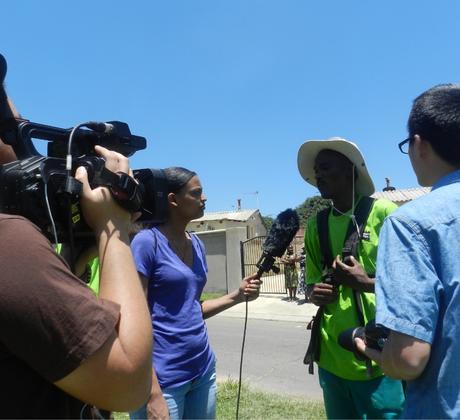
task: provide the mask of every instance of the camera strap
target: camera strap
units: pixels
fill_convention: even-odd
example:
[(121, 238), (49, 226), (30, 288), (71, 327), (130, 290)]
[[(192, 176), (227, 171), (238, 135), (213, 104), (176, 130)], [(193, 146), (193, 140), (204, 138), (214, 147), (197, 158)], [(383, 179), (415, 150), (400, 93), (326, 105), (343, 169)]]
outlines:
[[(342, 256), (351, 255), (356, 259), (358, 258), (359, 245), (363, 237), (366, 224), (374, 203), (375, 199), (368, 197), (362, 197), (355, 210), (355, 221), (350, 220), (344, 242)], [(364, 313), (362, 304), (361, 293), (353, 288), (353, 293), (359, 321), (362, 327), (365, 325)], [(355, 222), (357, 226), (354, 225)]]
[(132, 177), (127, 174), (122, 172), (116, 173), (113, 172), (104, 167), (97, 173), (96, 173), (92, 181), (93, 185), (104, 186), (109, 188), (112, 195), (117, 202), (118, 203), (127, 210), (131, 212), (137, 211), (140, 209), (142, 201), (142, 197), (139, 185)]
[[(349, 223), (343, 246), (343, 255), (353, 255), (357, 260), (358, 254), (359, 244), (363, 238), (364, 230), (375, 200), (370, 197), (362, 197), (355, 208), (354, 217)], [(332, 266), (333, 260), (330, 243), (328, 219), (331, 209), (328, 208), (321, 211), (317, 214), (317, 226), (323, 270), (326, 274), (332, 272)], [(320, 353), (320, 338), (321, 322), (324, 310), (324, 306), (320, 306), (307, 328), (311, 330), (310, 342), (304, 358), (303, 363), (309, 366), (309, 373), (314, 374), (314, 362), (319, 361)], [(364, 326), (365, 322), (360, 291), (353, 290), (353, 296), (360, 324)], [(358, 228), (356, 228), (355, 223), (357, 224)]]

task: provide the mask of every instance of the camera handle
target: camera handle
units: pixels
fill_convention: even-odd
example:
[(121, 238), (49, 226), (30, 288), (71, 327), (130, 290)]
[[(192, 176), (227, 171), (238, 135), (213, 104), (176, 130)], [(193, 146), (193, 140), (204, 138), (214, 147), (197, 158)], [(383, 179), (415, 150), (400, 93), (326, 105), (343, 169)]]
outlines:
[[(115, 173), (105, 168), (103, 159), (99, 158), (95, 158), (87, 162), (82, 162), (82, 164), (87, 170), (91, 186), (96, 187), (101, 186), (108, 187), (113, 197), (117, 203), (130, 212), (138, 211), (141, 207), (142, 201), (142, 187), (130, 176), (124, 172)], [(66, 181), (65, 191), (72, 195), (80, 195), (82, 187), (81, 183), (72, 176), (67, 176)]]

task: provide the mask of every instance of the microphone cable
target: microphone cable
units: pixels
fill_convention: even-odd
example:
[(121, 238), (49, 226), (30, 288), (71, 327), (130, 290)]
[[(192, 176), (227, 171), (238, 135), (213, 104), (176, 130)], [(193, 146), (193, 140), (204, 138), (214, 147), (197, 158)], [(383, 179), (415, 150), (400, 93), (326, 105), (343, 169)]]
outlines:
[(243, 359), (244, 353), (245, 344), (247, 328), (248, 314), (248, 299), (246, 296), (245, 305), (245, 313), (244, 324), (243, 335), (241, 351), (240, 364), (239, 371), (238, 390), (237, 397), (236, 416), (236, 420), (240, 419), (239, 418), (239, 414), (240, 398), (241, 394), (242, 376)]
[[(260, 280), (263, 273), (272, 270), (275, 262), (275, 257), (280, 257), (286, 250), (288, 246), (292, 241), (299, 228), (299, 218), (297, 213), (291, 209), (287, 209), (279, 214), (273, 223), (262, 247), (262, 254), (256, 265), (258, 269), (256, 278)], [(239, 420), (239, 409), (241, 393), (243, 361), (244, 351), (247, 329), (248, 313), (248, 298), (246, 295), (245, 304), (245, 318), (242, 344), (240, 362), (237, 400), (236, 415), (236, 420)]]

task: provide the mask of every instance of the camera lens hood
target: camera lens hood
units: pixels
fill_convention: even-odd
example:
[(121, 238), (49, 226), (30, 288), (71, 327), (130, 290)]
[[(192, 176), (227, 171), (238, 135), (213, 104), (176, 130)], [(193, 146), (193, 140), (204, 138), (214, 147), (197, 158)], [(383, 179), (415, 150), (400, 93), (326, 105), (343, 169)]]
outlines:
[(364, 338), (364, 327), (354, 327), (349, 329), (348, 329), (341, 332), (338, 337), (338, 342), (340, 346), (349, 351), (354, 353), (355, 357), (359, 360), (366, 360), (366, 356), (357, 350), (354, 340), (357, 337)]

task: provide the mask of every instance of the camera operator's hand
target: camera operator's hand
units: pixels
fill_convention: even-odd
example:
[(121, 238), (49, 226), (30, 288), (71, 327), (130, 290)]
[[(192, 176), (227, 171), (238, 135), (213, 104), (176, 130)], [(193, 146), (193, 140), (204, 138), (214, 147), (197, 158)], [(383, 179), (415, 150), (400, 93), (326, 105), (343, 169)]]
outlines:
[[(130, 213), (117, 204), (108, 188), (104, 187), (99, 187), (92, 189), (89, 184), (86, 169), (81, 167), (76, 170), (75, 178), (83, 184), (82, 190), (82, 194), (80, 202), (83, 214), (86, 222), (97, 235), (104, 230), (109, 229), (109, 232), (115, 228), (128, 231), (131, 221), (131, 217)], [(101, 146), (95, 146), (95, 151), (105, 159), (105, 165), (107, 169), (115, 173), (120, 172), (129, 173), (129, 162), (126, 157), (116, 152), (111, 151)]]
[(334, 270), (334, 278), (338, 283), (362, 292), (374, 292), (375, 280), (371, 278), (369, 278), (362, 265), (352, 256), (348, 257), (346, 263), (342, 261), (340, 254), (335, 259), (332, 266)]
[(311, 285), (307, 285), (307, 293), (309, 297), (310, 302), (318, 306), (332, 303), (336, 301), (338, 297), (338, 290), (337, 286), (329, 283), (318, 283)]

